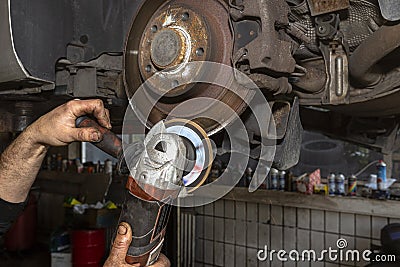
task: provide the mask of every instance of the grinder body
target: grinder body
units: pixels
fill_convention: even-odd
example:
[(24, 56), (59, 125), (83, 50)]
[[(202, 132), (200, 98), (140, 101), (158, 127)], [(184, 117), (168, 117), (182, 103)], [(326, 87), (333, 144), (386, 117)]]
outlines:
[[(126, 191), (125, 202), (121, 213), (120, 222), (126, 222), (131, 225), (133, 238), (126, 257), (126, 262), (130, 264), (140, 263), (141, 266), (145, 266), (152, 265), (158, 258), (163, 244), (170, 213), (171, 209), (171, 202), (175, 194), (166, 193), (165, 198), (161, 201), (147, 194), (136, 182), (131, 175), (129, 177), (126, 186)], [(160, 190), (155, 188), (153, 189)]]
[[(76, 127), (95, 127), (103, 134), (103, 138), (99, 143), (92, 143), (105, 152), (118, 159), (119, 159), (119, 169), (131, 174), (128, 178), (126, 188), (125, 199), (119, 221), (129, 223), (132, 229), (133, 238), (128, 250), (126, 258), (126, 262), (130, 264), (135, 264), (140, 263), (140, 266), (146, 266), (151, 265), (157, 261), (163, 244), (170, 213), (171, 209), (171, 204), (178, 196), (181, 187), (175, 185), (182, 177), (182, 173), (177, 166), (182, 165), (177, 160), (179, 154), (185, 154), (185, 150), (184, 145), (177, 140), (163, 139), (163, 136), (158, 133), (149, 134), (145, 141), (144, 152), (140, 154), (136, 150), (134, 159), (126, 159), (122, 150), (123, 145), (121, 139), (109, 130), (100, 126), (97, 122), (87, 116), (76, 119)], [(171, 155), (164, 157), (166, 153), (155, 150), (155, 143), (160, 141), (172, 143), (172, 148), (176, 153), (172, 155), (175, 159), (171, 161)], [(155, 133), (163, 130), (155, 129)], [(157, 138), (150, 139), (158, 134)], [(135, 150), (140, 147), (144, 146), (136, 146)], [(133, 173), (128, 170), (133, 168)], [(134, 167), (130, 162), (134, 161)], [(145, 177), (145, 174), (151, 177)]]

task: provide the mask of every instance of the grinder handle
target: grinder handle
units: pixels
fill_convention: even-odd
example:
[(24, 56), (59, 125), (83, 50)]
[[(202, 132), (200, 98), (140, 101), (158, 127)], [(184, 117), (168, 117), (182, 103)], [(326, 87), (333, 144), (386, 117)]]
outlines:
[(113, 157), (118, 159), (122, 152), (122, 140), (114, 133), (110, 130), (101, 126), (94, 120), (87, 116), (82, 116), (77, 119), (75, 124), (77, 128), (89, 127), (93, 127), (97, 129), (101, 133), (103, 137), (101, 141), (91, 143), (106, 153)]

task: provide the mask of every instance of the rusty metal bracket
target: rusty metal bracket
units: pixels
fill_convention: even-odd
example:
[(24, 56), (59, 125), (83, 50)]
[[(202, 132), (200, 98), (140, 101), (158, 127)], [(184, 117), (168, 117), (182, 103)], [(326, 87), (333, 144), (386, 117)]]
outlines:
[(324, 59), (326, 63), (326, 73), (328, 78), (325, 87), (326, 94), (322, 101), (325, 104), (331, 104), (335, 105), (340, 104), (344, 104), (349, 102), (349, 83), (348, 58), (342, 43), (337, 41), (333, 41), (328, 45), (321, 45), (320, 48), (324, 56)]
[(322, 100), (322, 104), (328, 104), (335, 105), (349, 103), (349, 86), (348, 47), (344, 39), (343, 33), (339, 31), (339, 27), (340, 19), (338, 14), (332, 13), (333, 14), (323, 15), (315, 18), (317, 33), (320, 43), (320, 50), (323, 55), (325, 63), (327, 79), (325, 85), (325, 94)]
[[(74, 63), (68, 60), (62, 59), (57, 63), (56, 78), (56, 93), (70, 95), (74, 97), (94, 97), (117, 98), (124, 98), (125, 96), (122, 78), (122, 55), (118, 53), (112, 54), (103, 54), (94, 60), (87, 62)], [(60, 91), (62, 87), (66, 91)]]
[[(283, 28), (275, 27), (278, 25), (289, 25), (288, 13), (290, 12), (289, 7), (284, 0), (256, 1), (245, 0), (240, 2), (239, 6), (236, 0), (236, 6), (230, 4), (230, 14), (235, 32), (235, 51), (240, 54), (244, 49), (246, 52), (239, 60), (247, 62), (251, 70), (263, 69), (268, 72), (289, 74), (294, 71), (296, 63), (292, 55), (293, 41)], [(232, 58), (237, 58), (235, 54)]]
[(307, 0), (311, 13), (312, 16), (315, 16), (330, 13), (349, 8), (350, 4), (350, 0)]

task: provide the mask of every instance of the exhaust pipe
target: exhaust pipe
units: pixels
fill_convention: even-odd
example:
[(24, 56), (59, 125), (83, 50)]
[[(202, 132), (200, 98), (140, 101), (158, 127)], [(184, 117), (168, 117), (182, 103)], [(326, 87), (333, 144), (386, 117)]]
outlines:
[(393, 51), (400, 47), (400, 24), (395, 25), (386, 25), (382, 26), (368, 38), (357, 48), (351, 56), (349, 62), (349, 68), (351, 79), (355, 86), (363, 88), (367, 87), (371, 87), (379, 83), (383, 77), (383, 74), (376, 68), (376, 64), (382, 59)]

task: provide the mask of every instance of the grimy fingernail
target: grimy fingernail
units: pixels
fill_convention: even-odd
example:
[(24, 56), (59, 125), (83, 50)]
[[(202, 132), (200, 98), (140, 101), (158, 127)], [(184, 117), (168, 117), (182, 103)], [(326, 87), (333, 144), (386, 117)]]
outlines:
[(100, 134), (97, 132), (93, 132), (91, 135), (91, 140), (94, 142), (96, 142), (100, 140)]
[(127, 232), (127, 228), (125, 226), (121, 225), (119, 225), (118, 230), (118, 234), (121, 235), (125, 235)]

